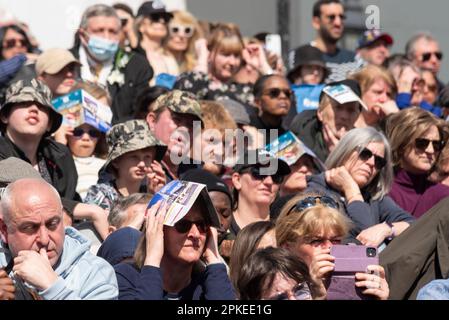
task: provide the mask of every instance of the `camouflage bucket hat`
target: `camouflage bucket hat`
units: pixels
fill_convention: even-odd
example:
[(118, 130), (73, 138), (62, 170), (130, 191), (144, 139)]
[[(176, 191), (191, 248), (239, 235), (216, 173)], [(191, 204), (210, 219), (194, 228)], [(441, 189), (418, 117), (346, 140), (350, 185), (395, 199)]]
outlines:
[(109, 130), (106, 137), (108, 145), (108, 156), (106, 162), (103, 167), (107, 172), (111, 163), (111, 162), (126, 153), (151, 147), (156, 147), (156, 153), (155, 160), (160, 161), (163, 157), (167, 149), (167, 146), (157, 139), (149, 129), (145, 120), (130, 120), (116, 125), (115, 125)]
[(195, 95), (189, 92), (178, 90), (174, 90), (160, 96), (155, 102), (153, 109), (154, 112), (164, 107), (168, 108), (174, 112), (183, 114), (187, 113), (197, 117), (203, 123), (202, 113), (200, 104), (197, 99)]
[(28, 79), (24, 80), (20, 80), (10, 85), (7, 90), (5, 96), (5, 102), (0, 109), (0, 115), (4, 115), (3, 114), (9, 105), (25, 102), (36, 102), (50, 110), (49, 114), (51, 122), (51, 127), (49, 133), (50, 134), (56, 131), (60, 127), (62, 120), (62, 115), (55, 110), (51, 102), (52, 94), (48, 86), (38, 79)]

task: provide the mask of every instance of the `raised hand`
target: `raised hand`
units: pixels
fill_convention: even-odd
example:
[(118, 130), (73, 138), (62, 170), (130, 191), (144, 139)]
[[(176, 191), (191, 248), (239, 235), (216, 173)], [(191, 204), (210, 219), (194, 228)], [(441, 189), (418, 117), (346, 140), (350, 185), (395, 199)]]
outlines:
[(385, 272), (383, 267), (379, 265), (369, 265), (368, 268), (367, 273), (356, 273), (356, 287), (363, 288), (363, 287), (368, 288), (362, 292), (363, 294), (376, 296), (375, 297), (380, 300), (387, 300), (389, 296), (389, 286), (385, 278)]
[(161, 201), (157, 202), (157, 203), (147, 210), (146, 215), (145, 227), (146, 243), (146, 257), (143, 265), (148, 265), (156, 267), (160, 267), (160, 263), (164, 252), (164, 235), (163, 228), (166, 212), (168, 208), (167, 204), (161, 204)]
[(166, 176), (164, 171), (160, 163), (156, 161), (153, 161), (147, 174), (147, 178), (148, 182), (147, 185), (147, 191), (150, 192), (155, 193), (159, 191), (166, 183)]

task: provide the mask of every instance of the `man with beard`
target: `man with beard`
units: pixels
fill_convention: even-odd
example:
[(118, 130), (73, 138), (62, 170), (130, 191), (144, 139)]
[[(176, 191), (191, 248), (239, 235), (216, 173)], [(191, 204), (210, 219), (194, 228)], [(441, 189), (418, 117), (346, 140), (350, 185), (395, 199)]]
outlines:
[(346, 132), (354, 128), (354, 124), (363, 108), (367, 110), (367, 108), (360, 98), (361, 94), (361, 90), (359, 84), (354, 80), (345, 80), (338, 82), (330, 83), (324, 88), (320, 96), (319, 102), (319, 106), (317, 110), (307, 110), (300, 113), (293, 119), (290, 130), (298, 136), (301, 141), (314, 152), (321, 161), (325, 162), (329, 154), (335, 147)]
[(326, 81), (327, 83), (333, 81), (339, 81), (345, 79), (348, 73), (352, 73), (361, 67), (365, 62), (361, 59), (356, 59), (354, 52), (337, 47), (337, 42), (342, 38), (344, 31), (344, 21), (346, 17), (344, 13), (344, 7), (339, 0), (318, 0), (313, 7), (313, 13), (312, 26), (317, 32), (316, 39), (309, 44), (323, 51), (323, 57), (327, 66), (331, 71)]

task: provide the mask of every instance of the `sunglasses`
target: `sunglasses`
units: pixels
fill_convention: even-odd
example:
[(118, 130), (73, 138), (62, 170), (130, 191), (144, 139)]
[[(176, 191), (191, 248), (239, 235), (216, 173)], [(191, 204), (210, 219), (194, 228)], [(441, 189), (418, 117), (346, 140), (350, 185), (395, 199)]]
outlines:
[(198, 229), (200, 233), (207, 233), (208, 229), (208, 225), (204, 220), (192, 221), (184, 219), (183, 219), (175, 223), (174, 227), (177, 232), (183, 234), (189, 232), (191, 229), (193, 224), (195, 224)]
[(293, 296), (294, 296), (296, 300), (310, 300), (311, 296), (310, 290), (308, 284), (306, 283), (300, 283), (295, 286), (295, 287), (288, 291), (285, 291), (281, 293), (275, 295), (267, 299), (272, 300), (287, 300), (289, 299), (289, 295), (290, 291)]
[(326, 18), (330, 20), (330, 22), (336, 21), (335, 20), (338, 16), (342, 21), (346, 20), (347, 16), (346, 18), (346, 15), (342, 14), (338, 15), (333, 14), (331, 15), (327, 15)]
[(80, 128), (77, 128), (73, 130), (73, 136), (79, 138), (83, 136), (86, 132), (91, 138), (98, 138), (100, 133), (96, 130), (94, 129), (90, 129), (86, 131), (85, 130)]
[[(253, 178), (259, 181), (263, 181), (266, 177), (270, 176), (269, 175), (263, 174), (261, 172), (261, 168), (259, 167), (252, 167), (245, 173), (250, 173)], [(274, 175), (270, 175), (271, 176), (273, 183), (278, 184), (282, 183), (284, 176), (277, 174), (272, 174)]]
[(443, 53), (441, 52), (428, 52), (423, 54), (422, 55), (422, 61), (425, 62), (429, 60), (430, 60), (432, 55), (435, 55), (438, 60), (442, 60), (443, 56)]
[(359, 159), (363, 161), (367, 161), (373, 157), (374, 155), (375, 163), (375, 167), (377, 170), (381, 170), (386, 164), (386, 162), (385, 158), (373, 154), (372, 151), (366, 148), (364, 148), (359, 154)]
[(339, 210), (339, 205), (337, 201), (332, 198), (328, 196), (314, 196), (312, 197), (307, 197), (299, 201), (287, 212), (287, 216), (294, 210), (298, 212), (301, 212), (309, 208), (313, 207), (317, 205), (322, 205), (326, 207), (328, 207)]
[(431, 142), (434, 150), (435, 151), (441, 151), (442, 147), (443, 149), (444, 143), (440, 140), (431, 140), (423, 138), (417, 138), (415, 141), (415, 146), (419, 151), (424, 152), (428, 147)]
[(290, 99), (293, 93), (292, 94), (292, 90), (288, 89), (272, 88), (271, 89), (267, 89), (264, 93), (264, 95), (268, 95), (271, 99), (279, 98), (282, 92), (287, 98), (288, 99)]
[(168, 15), (160, 13), (149, 14), (150, 19), (154, 22), (159, 22), (163, 21), (163, 23), (167, 24), (171, 19), (172, 18)]
[(169, 30), (172, 35), (176, 35), (183, 36), (188, 38), (192, 37), (194, 32), (194, 28), (191, 26), (173, 25), (171, 26), (170, 26)]
[(6, 50), (7, 49), (13, 48), (18, 46), (20, 47), (24, 47), (27, 45), (27, 41), (24, 39), (10, 39), (5, 41), (3, 46)]

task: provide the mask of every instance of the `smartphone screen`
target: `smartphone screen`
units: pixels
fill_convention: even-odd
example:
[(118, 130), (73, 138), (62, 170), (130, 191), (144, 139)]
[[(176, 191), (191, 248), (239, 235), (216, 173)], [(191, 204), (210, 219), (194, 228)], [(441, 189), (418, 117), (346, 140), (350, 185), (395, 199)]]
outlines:
[(273, 53), (279, 56), (282, 56), (282, 47), (281, 38), (279, 34), (267, 34), (265, 38), (265, 48), (272, 53)]

